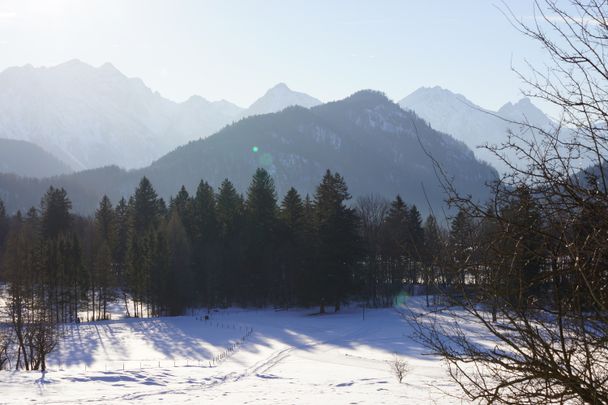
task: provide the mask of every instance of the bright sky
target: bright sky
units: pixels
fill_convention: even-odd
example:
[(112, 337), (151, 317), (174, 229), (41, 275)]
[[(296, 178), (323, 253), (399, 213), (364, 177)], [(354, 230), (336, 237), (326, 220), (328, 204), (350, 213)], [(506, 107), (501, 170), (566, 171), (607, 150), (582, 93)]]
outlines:
[[(524, 68), (525, 59), (538, 62), (539, 47), (515, 30), (497, 8), (504, 7), (499, 0), (419, 1), (393, 0), (239, 0), (83, 0), (0, 0), (0, 70), (16, 65), (50, 66), (75, 58), (97, 66), (109, 61), (128, 76), (141, 77), (148, 86), (173, 100), (182, 101), (195, 93), (211, 100), (226, 99), (246, 107), (277, 82), (285, 82), (294, 90), (303, 91), (324, 101), (339, 99), (365, 87), (380, 90), (395, 100), (400, 99), (419, 87), (438, 85), (463, 94), (481, 106), (495, 109), (508, 101), (519, 100), (521, 83), (510, 67)], [(531, 0), (518, 0), (507, 2), (517, 15), (524, 17), (532, 15)]]

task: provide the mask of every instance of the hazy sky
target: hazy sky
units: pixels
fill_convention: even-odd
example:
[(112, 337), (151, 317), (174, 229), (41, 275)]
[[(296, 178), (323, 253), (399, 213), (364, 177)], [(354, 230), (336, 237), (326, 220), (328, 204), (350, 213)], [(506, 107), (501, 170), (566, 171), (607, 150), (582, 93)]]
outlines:
[[(97, 66), (109, 61), (128, 76), (141, 77), (149, 87), (174, 100), (181, 101), (195, 93), (212, 100), (224, 98), (246, 107), (276, 82), (285, 82), (293, 89), (306, 92), (324, 101), (342, 98), (359, 89), (371, 88), (383, 91), (397, 101), (419, 87), (438, 85), (463, 94), (483, 107), (497, 108), (505, 102), (519, 100), (521, 83), (511, 70), (511, 66), (523, 68), (525, 58), (538, 63), (539, 48), (515, 30), (497, 8), (504, 7), (500, 1), (484, 0), (437, 1), (269, 0), (167, 1), (153, 0), (42, 0), (38, 1), (0, 0), (0, 70), (15, 65), (50, 66), (75, 58)], [(530, 0), (507, 1), (516, 14), (525, 18), (533, 14)]]

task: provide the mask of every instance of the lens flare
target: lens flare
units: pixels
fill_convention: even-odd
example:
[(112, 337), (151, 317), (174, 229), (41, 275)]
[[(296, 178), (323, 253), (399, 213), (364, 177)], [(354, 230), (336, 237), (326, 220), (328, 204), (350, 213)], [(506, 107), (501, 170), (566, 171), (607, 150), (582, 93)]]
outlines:
[(403, 291), (397, 295), (395, 296), (393, 301), (393, 305), (395, 308), (407, 306), (406, 305), (409, 298), (409, 294), (407, 292)]
[(259, 162), (261, 166), (266, 167), (272, 166), (273, 162), (273, 160), (272, 155), (268, 153), (265, 153), (260, 156)]
[(258, 146), (253, 146), (252, 148), (252, 152), (255, 153), (257, 153), (259, 150)]

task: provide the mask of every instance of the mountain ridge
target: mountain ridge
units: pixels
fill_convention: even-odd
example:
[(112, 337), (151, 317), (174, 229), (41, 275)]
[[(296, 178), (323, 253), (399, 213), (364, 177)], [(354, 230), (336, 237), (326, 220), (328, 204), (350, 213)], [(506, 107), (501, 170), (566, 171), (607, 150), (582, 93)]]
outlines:
[(312, 195), (326, 168), (343, 175), (354, 198), (373, 193), (391, 198), (400, 193), (408, 202), (417, 204), (423, 212), (442, 209), (445, 196), (436, 176), (432, 161), (425, 153), (429, 153), (441, 163), (463, 193), (474, 195), (483, 201), (486, 194), (485, 183), (496, 178), (496, 172), (489, 166), (476, 160), (471, 150), (463, 143), (450, 136), (434, 130), (412, 112), (405, 111), (380, 92), (366, 90), (358, 92), (344, 99), (308, 108), (294, 106), (275, 113), (252, 116), (230, 124), (211, 136), (181, 146), (142, 169), (126, 171), (113, 166), (42, 180), (32, 181), (25, 198), (23, 182), (0, 174), (0, 195), (11, 209), (22, 209), (37, 201), (48, 186), (65, 187), (73, 201), (75, 211), (91, 214), (103, 193), (109, 195), (113, 201), (131, 195), (140, 178), (147, 175), (161, 196), (167, 199), (183, 185), (193, 193), (202, 179), (216, 187), (227, 177), (241, 193), (246, 191), (251, 176), (258, 167), (266, 168), (274, 179), (280, 197), (292, 186), (302, 193)]
[[(490, 163), (501, 172), (509, 169), (497, 155), (484, 146), (499, 145), (507, 141), (509, 131), (515, 134), (525, 136), (529, 128), (524, 123), (547, 130), (554, 127), (555, 123), (526, 97), (515, 103), (507, 102), (499, 110), (494, 111), (480, 107), (462, 95), (440, 87), (421, 87), (398, 102), (401, 107), (413, 111), (437, 130), (447, 133), (464, 142), (473, 150), (478, 158)], [(503, 152), (503, 156), (510, 160), (516, 158), (507, 152)]]

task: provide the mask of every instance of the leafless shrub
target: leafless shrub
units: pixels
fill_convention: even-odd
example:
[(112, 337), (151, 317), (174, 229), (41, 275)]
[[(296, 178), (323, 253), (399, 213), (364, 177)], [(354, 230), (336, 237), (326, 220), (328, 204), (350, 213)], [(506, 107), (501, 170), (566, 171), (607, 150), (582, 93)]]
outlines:
[(388, 361), (389, 366), (391, 371), (398, 381), (401, 384), (409, 371), (409, 367), (408, 363), (396, 354), (395, 354), (392, 360)]
[[(547, 51), (550, 65), (532, 69), (531, 74), (520, 74), (529, 89), (525, 94), (548, 102), (561, 109), (560, 123), (554, 128), (538, 128), (527, 122), (517, 123), (529, 130), (518, 134), (511, 133), (504, 144), (489, 147), (511, 170), (493, 186), (493, 199), (482, 205), (454, 189), (448, 177), (440, 170), (451, 202), (467, 215), (476, 228), (470, 249), (455, 251), (445, 257), (461, 257), (448, 263), (450, 274), (460, 274), (460, 283), (452, 283), (448, 303), (457, 306), (413, 316), (418, 339), (447, 362), (451, 375), (471, 400), (488, 403), (529, 404), (558, 404), (569, 403), (608, 404), (608, 243), (608, 172), (605, 167), (608, 148), (608, 3), (596, 0), (558, 2), (551, 0), (534, 1), (534, 19), (518, 19), (504, 2), (504, 12), (515, 27)], [(467, 330), (471, 323), (481, 327), (482, 340)], [(446, 323), (445, 319), (461, 318), (462, 322)], [(436, 322), (428, 322), (433, 316), (444, 317)]]

